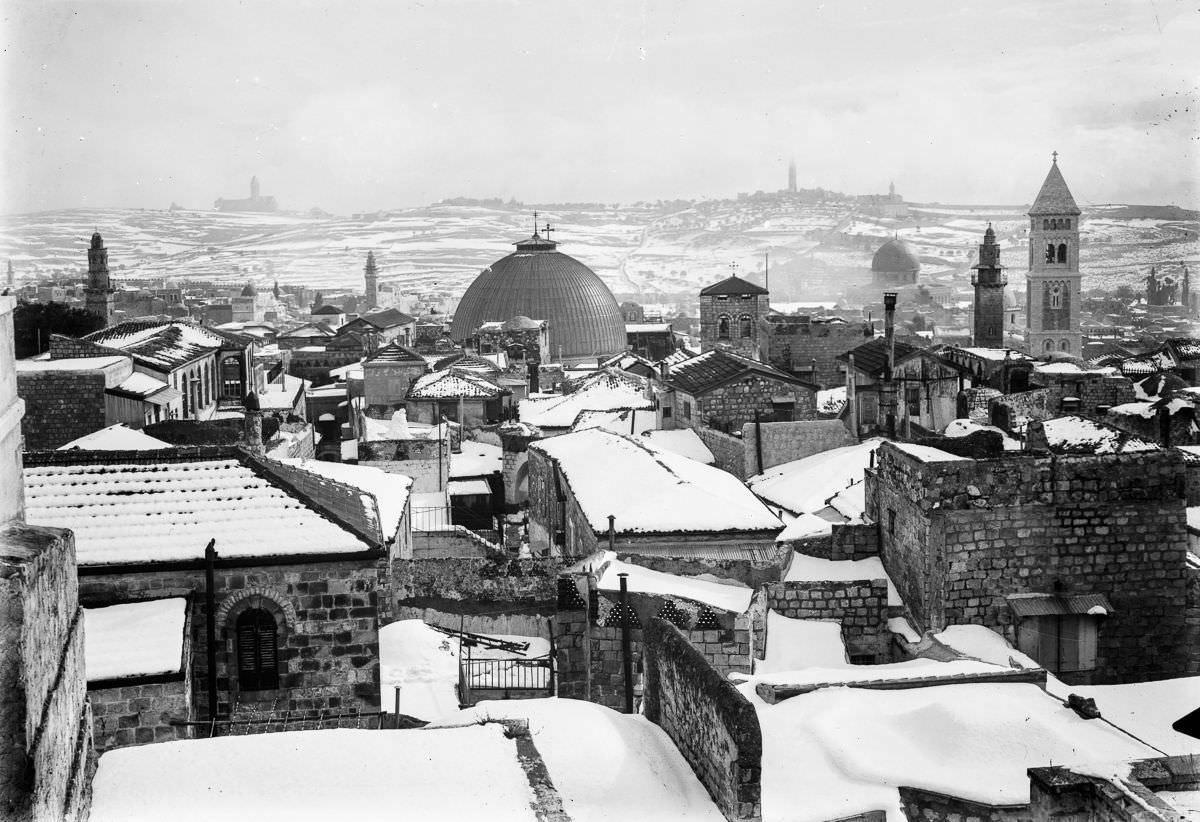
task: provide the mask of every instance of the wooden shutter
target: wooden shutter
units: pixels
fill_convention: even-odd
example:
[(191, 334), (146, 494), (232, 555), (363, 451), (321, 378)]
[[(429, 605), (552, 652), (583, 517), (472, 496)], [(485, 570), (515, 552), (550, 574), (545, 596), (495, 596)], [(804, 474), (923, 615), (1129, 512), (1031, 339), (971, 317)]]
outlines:
[(238, 680), (240, 688), (247, 690), (273, 689), (278, 687), (278, 672), (276, 626), (274, 618), (266, 611), (259, 609), (250, 609), (239, 616), (236, 629), (237, 641)]

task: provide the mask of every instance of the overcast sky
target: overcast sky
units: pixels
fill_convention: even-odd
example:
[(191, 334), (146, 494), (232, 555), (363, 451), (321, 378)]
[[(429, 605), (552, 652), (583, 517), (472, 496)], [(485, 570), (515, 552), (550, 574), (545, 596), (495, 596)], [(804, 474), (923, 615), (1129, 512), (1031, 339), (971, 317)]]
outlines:
[(1154, 0), (1002, 3), (688, 0), (676, 2), (457, 0), (310, 3), (245, 0), (34, 2), (3, 0), (4, 212), (92, 206), (210, 208), (215, 197), (246, 197), (251, 174), (288, 209), (324, 208), (337, 213), (424, 204), (452, 196), (612, 202), (726, 195), (785, 187), (788, 159), (796, 158), (800, 185), (861, 193), (884, 191), (890, 179), (909, 200), (1021, 204), (1033, 199), (1054, 151), (1079, 201), (1200, 204), (1200, 11), (1195, 3)]

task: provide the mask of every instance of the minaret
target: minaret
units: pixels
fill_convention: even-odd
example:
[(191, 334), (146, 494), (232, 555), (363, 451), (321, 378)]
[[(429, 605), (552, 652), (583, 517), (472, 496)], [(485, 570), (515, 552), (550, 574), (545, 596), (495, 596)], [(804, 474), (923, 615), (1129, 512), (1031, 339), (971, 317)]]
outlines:
[(1052, 165), (1030, 211), (1029, 267), (1027, 285), (1028, 348), (1034, 356), (1043, 356), (1051, 352), (1060, 352), (1078, 356), (1082, 355), (1082, 336), (1080, 328), (1081, 274), (1079, 268), (1079, 218), (1081, 213), (1057, 165), (1057, 152), (1053, 152)]
[(114, 290), (111, 286), (107, 262), (107, 252), (100, 234), (97, 232), (93, 234), (88, 252), (88, 275), (85, 290), (85, 310), (103, 320), (105, 326), (111, 324), (112, 319)]
[(1007, 278), (999, 261), (1000, 248), (996, 242), (994, 231), (990, 222), (978, 251), (978, 262), (973, 268), (972, 283), (975, 290), (973, 344), (978, 348), (1002, 348), (1004, 344), (1004, 289), (1007, 283)]
[(364, 270), (365, 278), (365, 304), (367, 308), (373, 309), (378, 307), (378, 287), (376, 263), (372, 252), (369, 250)]
[[(1186, 316), (1191, 316), (1190, 281), (1189, 271), (1186, 263), (1183, 267), (1183, 272), (1181, 292), (1181, 305), (1185, 308)], [(10, 285), (12, 284), (11, 273), (11, 261), (10, 264)]]
[(794, 159), (789, 163), (788, 178), (788, 191), (793, 193), (797, 192), (797, 171)]

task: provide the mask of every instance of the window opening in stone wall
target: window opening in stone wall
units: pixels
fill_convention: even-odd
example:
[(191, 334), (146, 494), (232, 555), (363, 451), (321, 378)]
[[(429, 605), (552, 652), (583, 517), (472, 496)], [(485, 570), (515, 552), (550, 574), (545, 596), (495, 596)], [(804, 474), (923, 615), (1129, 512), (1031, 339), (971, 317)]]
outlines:
[(723, 315), (718, 319), (718, 339), (730, 339), (730, 317)]
[(237, 619), (236, 628), (238, 675), (239, 688), (243, 690), (265, 690), (278, 688), (279, 682), (277, 648), (277, 628), (275, 620), (270, 613), (262, 609), (253, 608), (242, 613)]
[(690, 420), (692, 416), (692, 412), (691, 403), (688, 401), (683, 401), (683, 414), (684, 418)]
[(1063, 298), (1062, 289), (1058, 284), (1051, 287), (1049, 294), (1049, 298), (1050, 308), (1055, 309), (1061, 309), (1063, 306)]
[(1057, 263), (1067, 263), (1067, 245), (1064, 243), (1058, 245), (1057, 252)]
[(752, 320), (750, 316), (746, 315), (742, 315), (739, 321), (740, 329), (740, 336), (743, 338), (749, 338), (753, 336), (752, 325)]
[(889, 508), (888, 511), (888, 531), (889, 535), (894, 536), (895, 534), (896, 514), (894, 510)]
[(1046, 340), (1044, 344), (1044, 351), (1050, 352), (1054, 350), (1054, 342), (1051, 340)]
[(1046, 244), (1045, 261), (1048, 263), (1053, 263), (1055, 259), (1055, 247), (1053, 243)]
[(1070, 342), (1067, 340), (1063, 340), (1060, 345), (1060, 350), (1064, 352), (1070, 352)]

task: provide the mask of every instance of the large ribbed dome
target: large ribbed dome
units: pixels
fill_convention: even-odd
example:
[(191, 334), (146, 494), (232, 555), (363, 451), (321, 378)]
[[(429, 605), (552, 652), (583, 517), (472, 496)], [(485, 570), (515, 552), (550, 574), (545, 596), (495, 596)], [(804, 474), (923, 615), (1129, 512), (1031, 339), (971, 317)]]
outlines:
[(905, 242), (896, 237), (884, 243), (874, 255), (871, 266), (873, 272), (897, 273), (904, 272), (919, 272), (920, 265), (918, 257)]
[(625, 324), (617, 303), (610, 290), (592, 270), (577, 260), (556, 250), (557, 243), (536, 235), (516, 244), (518, 250), (499, 260), (480, 274), (466, 291), (455, 313), (450, 332), (455, 342), (464, 342), (484, 322), (502, 322), (519, 316), (548, 321), (551, 355), (557, 359), (589, 358), (613, 354), (626, 348)]

